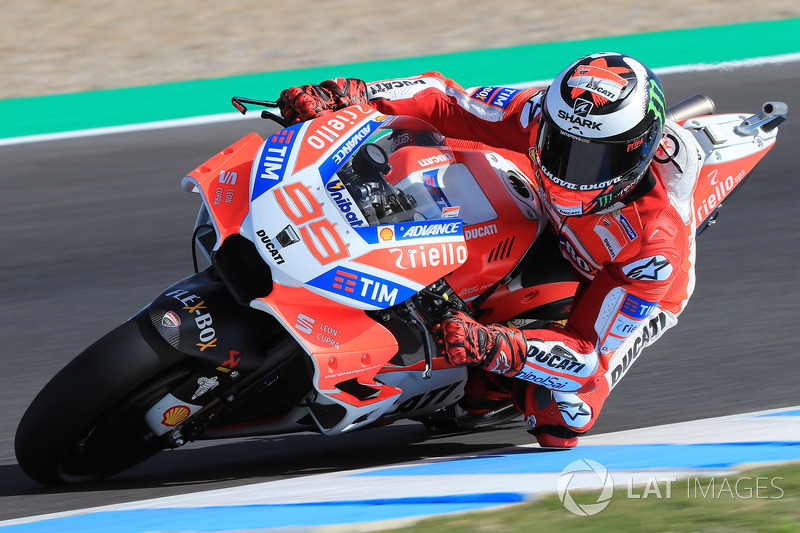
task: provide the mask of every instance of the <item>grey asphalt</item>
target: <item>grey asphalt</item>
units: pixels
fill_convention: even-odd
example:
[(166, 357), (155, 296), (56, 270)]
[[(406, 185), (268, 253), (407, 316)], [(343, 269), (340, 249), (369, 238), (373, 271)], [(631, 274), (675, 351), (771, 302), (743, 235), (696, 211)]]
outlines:
[[(289, 477), (525, 444), (532, 438), (518, 426), (466, 435), (428, 435), (420, 424), (405, 423), (334, 438), (309, 435), (197, 443), (159, 456), (101, 483), (66, 489), (44, 489), (25, 477), (14, 460), (13, 435), (24, 409), (47, 380), (86, 346), (143, 307), (163, 288), (191, 273), (190, 236), (200, 197), (180, 191), (180, 178), (218, 151), (254, 129), (263, 135), (275, 129), (270, 123), (244, 119), (236, 122), (0, 147), (0, 341), (3, 355), (0, 376), (0, 520)], [(742, 191), (726, 202), (717, 225), (698, 239), (698, 287), (678, 326), (643, 354), (609, 399), (594, 431), (604, 432), (799, 404), (800, 360), (797, 349), (800, 242), (798, 215), (800, 120), (791, 118), (800, 108), (800, 69), (797, 63), (662, 76), (670, 103), (699, 92), (713, 96), (719, 112), (755, 112), (767, 99), (789, 102), (790, 120), (781, 127), (778, 144), (754, 172)]]

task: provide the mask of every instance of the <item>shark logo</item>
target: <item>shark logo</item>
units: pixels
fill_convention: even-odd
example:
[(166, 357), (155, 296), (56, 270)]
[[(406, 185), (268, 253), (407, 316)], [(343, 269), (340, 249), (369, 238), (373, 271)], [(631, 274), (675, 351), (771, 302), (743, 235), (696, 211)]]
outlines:
[(592, 110), (595, 106), (589, 101), (578, 97), (573, 106), (573, 111), (575, 115), (582, 117), (586, 117)]

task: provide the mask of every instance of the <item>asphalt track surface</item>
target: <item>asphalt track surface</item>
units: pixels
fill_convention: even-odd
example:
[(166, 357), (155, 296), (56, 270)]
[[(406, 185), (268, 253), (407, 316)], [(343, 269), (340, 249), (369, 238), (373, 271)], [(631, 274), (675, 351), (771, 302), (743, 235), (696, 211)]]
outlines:
[[(194, 443), (175, 451), (165, 452), (132, 469), (100, 483), (65, 489), (45, 489), (27, 478), (15, 462), (12, 439), (22, 413), (44, 383), (82, 349), (139, 310), (168, 285), (192, 272), (189, 239), (200, 197), (180, 191), (179, 180), (208, 157), (253, 130), (265, 135), (274, 129), (271, 123), (245, 119), (234, 122), (0, 147), (0, 214), (1, 218), (0, 337), (4, 357), (0, 379), (0, 520), (325, 472), (382, 465), (402, 461), (459, 454), (529, 443), (531, 438), (519, 424), (474, 434), (429, 435), (419, 423), (403, 423), (332, 438), (309, 434)], [(758, 166), (743, 190), (727, 200), (717, 223), (698, 240), (697, 289), (679, 324), (654, 346), (646, 350), (609, 399), (595, 429), (596, 433), (796, 405), (800, 366), (797, 347), (800, 243), (797, 215), (800, 167), (795, 146), (800, 144), (800, 120), (791, 118), (800, 108), (800, 70), (797, 63), (661, 76), (670, 103), (699, 92), (714, 97), (718, 112), (756, 112), (765, 100), (787, 101), (791, 117), (780, 129), (777, 145)]]

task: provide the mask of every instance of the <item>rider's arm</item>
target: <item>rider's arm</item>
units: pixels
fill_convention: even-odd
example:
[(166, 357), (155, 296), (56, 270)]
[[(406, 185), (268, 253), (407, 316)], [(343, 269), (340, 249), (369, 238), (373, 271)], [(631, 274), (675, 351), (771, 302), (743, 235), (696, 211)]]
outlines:
[(436, 72), (430, 72), (413, 77), (380, 81), (367, 84), (357, 78), (336, 78), (314, 85), (292, 87), (282, 92), (277, 102), (283, 117), (290, 125), (311, 119), (350, 105), (368, 103), (385, 114), (413, 116), (429, 122), (448, 138), (471, 141), (524, 154), (529, 152), (533, 116), (538, 107), (532, 104), (540, 90), (536, 89), (521, 90), (509, 87), (478, 87), (465, 90), (454, 81)]
[(519, 116), (527, 102), (539, 89), (520, 90), (508, 87), (477, 87), (466, 90), (454, 81), (437, 72), (429, 72), (417, 76), (368, 83), (367, 88), (370, 104), (383, 113), (395, 115), (411, 115), (429, 122), (447, 137), (475, 141), (496, 147), (527, 153), (530, 147), (529, 134), (520, 134), (522, 126)]

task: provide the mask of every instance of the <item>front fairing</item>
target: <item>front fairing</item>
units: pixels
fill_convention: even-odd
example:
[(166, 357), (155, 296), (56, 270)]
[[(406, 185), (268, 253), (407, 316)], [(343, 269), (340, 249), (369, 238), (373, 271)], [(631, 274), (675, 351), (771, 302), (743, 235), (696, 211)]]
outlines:
[[(404, 176), (393, 176), (390, 170), (397, 131), (431, 127), (408, 117), (388, 117), (367, 106), (353, 106), (308, 122), (284, 129), (266, 139), (255, 157), (250, 178), (250, 211), (241, 224), (240, 233), (254, 242), (260, 255), (270, 267), (274, 282), (286, 286), (303, 286), (325, 297), (350, 307), (369, 310), (391, 307), (406, 300), (434, 281), (451, 272), (466, 261), (467, 253), (458, 206), (444, 205), (436, 190), (434, 172), (444, 172), (454, 159), (445, 146), (431, 147), (436, 156), (436, 164), (412, 169), (403, 166)], [(389, 166), (378, 173), (375, 160), (359, 161), (360, 154), (379, 149), (387, 156)], [(407, 151), (411, 147), (394, 148)]]

